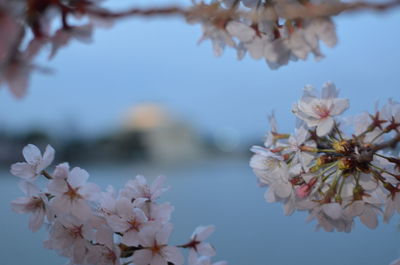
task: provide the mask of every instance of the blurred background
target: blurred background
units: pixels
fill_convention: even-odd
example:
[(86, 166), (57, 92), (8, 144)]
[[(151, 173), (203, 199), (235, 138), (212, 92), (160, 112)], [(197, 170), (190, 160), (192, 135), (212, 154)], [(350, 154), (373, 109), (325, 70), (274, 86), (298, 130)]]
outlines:
[[(18, 180), (9, 174), (9, 164), (22, 160), (21, 149), (30, 142), (44, 148), (49, 142), (56, 150), (56, 162), (69, 161), (71, 165), (88, 169), (92, 180), (105, 188), (109, 183), (119, 189), (129, 179), (142, 173), (151, 180), (160, 174), (168, 176), (168, 184), (172, 187), (163, 199), (175, 205), (173, 221), (176, 227), (173, 242), (182, 243), (188, 238), (195, 227), (201, 225), (216, 224), (217, 230), (210, 240), (217, 249), (217, 258), (238, 265), (286, 265), (293, 264), (316, 265), (368, 265), (387, 264), (400, 255), (399, 218), (393, 218), (391, 223), (381, 225), (372, 232), (358, 223), (351, 234), (314, 232), (314, 224), (305, 223), (306, 214), (298, 213), (290, 217), (284, 216), (280, 205), (268, 204), (263, 199), (264, 189), (259, 188), (248, 164), (250, 145), (261, 144), (268, 128), (267, 115), (274, 109), (281, 132), (292, 132), (295, 120), (290, 111), (292, 105), (301, 95), (303, 86), (310, 83), (320, 88), (325, 81), (334, 81), (344, 97), (351, 98), (351, 107), (345, 114), (350, 115), (365, 111), (373, 111), (376, 102), (384, 103), (389, 97), (399, 100), (400, 74), (398, 64), (400, 60), (398, 28), (400, 21), (400, 12), (389, 12), (381, 15), (365, 13), (345, 15), (335, 19), (340, 43), (332, 50), (323, 48), (326, 58), (321, 61), (294, 62), (277, 70), (270, 70), (264, 62), (247, 58), (237, 62), (235, 52), (228, 49), (221, 58), (214, 58), (210, 42), (195, 45), (201, 34), (201, 27), (187, 24), (179, 18), (129, 19), (116, 23), (110, 29), (97, 29), (90, 45), (73, 42), (51, 61), (47, 60), (48, 53), (44, 53), (36, 63), (55, 69), (52, 75), (34, 74), (26, 98), (16, 101), (6, 89), (0, 89), (0, 229), (3, 239), (0, 246), (3, 265), (32, 264), (65, 264), (64, 260), (51, 251), (45, 250), (41, 242), (46, 238), (44, 230), (33, 235), (27, 228), (28, 217), (11, 212), (9, 202), (22, 195), (17, 186)], [(112, 1), (116, 8), (126, 5), (129, 1)]]

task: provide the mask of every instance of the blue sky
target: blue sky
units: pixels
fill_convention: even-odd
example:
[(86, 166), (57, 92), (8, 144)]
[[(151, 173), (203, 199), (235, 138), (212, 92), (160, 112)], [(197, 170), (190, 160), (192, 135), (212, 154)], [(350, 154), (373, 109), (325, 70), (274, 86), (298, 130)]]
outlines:
[(202, 132), (213, 132), (226, 127), (236, 130), (243, 138), (262, 137), (267, 128), (266, 115), (274, 109), (283, 128), (291, 132), (294, 119), (290, 112), (291, 104), (300, 97), (303, 85), (310, 84), (320, 87), (325, 81), (333, 80), (341, 90), (341, 95), (351, 99), (351, 109), (346, 113), (354, 114), (364, 110), (372, 110), (376, 100), (384, 101), (388, 96), (399, 100), (400, 74), (398, 64), (400, 60), (398, 26), (400, 22), (400, 12), (391, 12), (383, 15), (371, 14), (344, 15), (335, 19), (340, 43), (333, 49), (323, 49), (327, 57), (319, 63), (310, 58), (307, 62), (294, 62), (277, 70), (270, 70), (263, 61), (255, 61), (249, 58), (237, 62), (235, 51), (227, 50), (221, 58), (214, 57), (210, 43), (195, 44), (201, 35), (200, 25), (189, 25), (179, 18), (159, 19), (129, 19), (120, 22), (110, 29), (97, 30), (92, 44), (88, 45), (75, 42), (63, 50), (51, 61), (47, 61), (47, 51), (38, 61), (41, 65), (50, 66), (56, 70), (53, 75), (34, 74), (27, 97), (19, 101), (14, 99), (6, 89), (0, 89), (0, 126), (10, 130), (21, 130), (32, 127), (41, 127), (51, 131), (69, 130), (69, 126), (74, 123), (81, 132), (95, 134), (118, 128), (123, 114), (133, 105), (144, 102), (153, 102), (162, 104), (178, 116), (189, 121)]

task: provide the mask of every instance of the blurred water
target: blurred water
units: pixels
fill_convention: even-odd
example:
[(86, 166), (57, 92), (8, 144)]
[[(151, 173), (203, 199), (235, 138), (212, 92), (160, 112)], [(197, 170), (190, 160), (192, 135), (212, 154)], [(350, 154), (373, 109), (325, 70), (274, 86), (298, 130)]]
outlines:
[[(185, 165), (178, 168), (164, 166), (136, 165), (112, 166), (89, 166), (85, 168), (91, 173), (91, 181), (96, 182), (104, 188), (109, 184), (120, 187), (129, 179), (140, 173), (152, 179), (160, 173), (166, 174), (171, 188), (162, 199), (171, 202), (175, 207), (173, 218), (175, 232), (172, 239), (172, 243), (184, 243), (197, 225), (216, 224), (217, 230), (210, 240), (217, 249), (218, 254), (217, 259), (224, 259), (235, 265), (290, 265), (294, 264), (311, 265), (374, 265), (387, 264), (399, 255), (400, 241), (397, 216), (390, 224), (381, 224), (378, 229), (371, 231), (357, 223), (351, 234), (318, 232), (314, 231), (314, 224), (305, 223), (306, 214), (296, 214), (290, 217), (284, 216), (279, 205), (264, 203), (263, 190), (256, 185), (255, 178), (248, 166), (247, 160), (235, 159), (216, 159)], [(63, 265), (65, 261), (52, 252), (44, 249), (41, 243), (46, 236), (44, 231), (33, 234), (27, 228), (27, 216), (15, 214), (10, 210), (9, 202), (22, 194), (17, 187), (18, 180), (3, 171), (0, 182), (0, 226), (2, 238), (0, 245), (1, 265), (40, 264)]]

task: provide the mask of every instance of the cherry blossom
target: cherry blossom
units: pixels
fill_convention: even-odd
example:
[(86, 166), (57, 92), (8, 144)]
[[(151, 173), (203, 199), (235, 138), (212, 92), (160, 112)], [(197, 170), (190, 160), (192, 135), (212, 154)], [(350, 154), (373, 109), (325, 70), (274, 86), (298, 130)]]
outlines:
[(90, 245), (89, 240), (93, 239), (94, 236), (93, 231), (90, 226), (86, 223), (80, 221), (76, 218), (70, 215), (58, 218), (52, 226), (50, 232), (50, 238), (45, 242), (45, 246), (48, 248), (57, 250), (60, 255), (71, 258), (72, 264), (84, 264), (86, 253)]
[(214, 248), (208, 243), (203, 241), (206, 239), (214, 232), (215, 228), (214, 226), (200, 226), (195, 229), (190, 239), (190, 242), (184, 245), (185, 248), (189, 248), (190, 249), (189, 253), (189, 263), (191, 263), (190, 261), (197, 260), (198, 255), (202, 256), (211, 257), (215, 255), (216, 254)]
[[(86, 182), (89, 177), (89, 173), (78, 167), (70, 169), (70, 165), (66, 162), (56, 165), (52, 173), (41, 168), (40, 173), (48, 182), (43, 191), (35, 184), (36, 178), (29, 181), (22, 181), (20, 187), (26, 196), (18, 198), (11, 203), (12, 209), (18, 213), (30, 213), (29, 229), (36, 232), (45, 222), (49, 232), (49, 238), (44, 242), (45, 247), (55, 250), (58, 254), (68, 259), (70, 265), (119, 265), (133, 262), (138, 265), (164, 265), (168, 264), (183, 265), (184, 258), (178, 247), (183, 249), (190, 248), (189, 255), (189, 262), (204, 264), (212, 264), (204, 257), (215, 255), (215, 250), (210, 244), (203, 241), (215, 230), (213, 226), (201, 227), (197, 228), (190, 239), (190, 244), (175, 246), (169, 244), (168, 240), (172, 231), (171, 215), (174, 208), (169, 202), (157, 203), (158, 198), (169, 188), (164, 187), (165, 177), (157, 177), (151, 184), (147, 184), (147, 180), (142, 176), (138, 176), (134, 179), (127, 182), (122, 189), (116, 190), (110, 185), (102, 192), (96, 184)], [(27, 161), (26, 165), (33, 167), (43, 159), (38, 149), (31, 144), (23, 149)], [(44, 157), (49, 157), (55, 151), (47, 147)], [(53, 154), (51, 160), (45, 162), (46, 168), (52, 162)]]
[(116, 202), (116, 215), (112, 215), (107, 217), (107, 221), (111, 228), (116, 232), (122, 233), (121, 243), (130, 246), (139, 246), (139, 237), (138, 235), (140, 231), (144, 226), (147, 223), (148, 219), (145, 214), (142, 210), (138, 208), (134, 208), (132, 203), (125, 198), (122, 198)]
[(175, 265), (183, 265), (183, 257), (178, 248), (172, 246), (168, 246), (168, 240), (170, 235), (172, 231), (172, 225), (164, 225), (152, 224), (141, 230), (140, 235), (140, 245), (143, 246), (143, 249), (136, 251), (133, 256), (133, 262), (138, 265), (166, 265), (169, 261)]
[[(311, 85), (305, 87), (301, 100), (294, 105), (293, 112), (302, 122), (293, 134), (277, 133), (275, 127), (269, 135), (270, 139), (261, 146), (254, 146), (250, 149), (254, 154), (250, 161), (250, 165), (262, 186), (268, 186), (264, 196), (267, 202), (279, 202), (283, 203), (285, 214), (289, 215), (295, 211), (309, 211), (308, 221), (317, 220), (317, 228), (322, 228), (326, 231), (336, 231), (350, 232), (357, 218), (368, 228), (373, 229), (377, 227), (379, 218), (382, 214), (384, 222), (388, 222), (395, 212), (400, 212), (400, 181), (400, 162), (397, 151), (392, 151), (400, 140), (399, 130), (400, 124), (396, 121), (400, 105), (391, 100), (380, 109), (376, 110), (374, 114), (364, 113), (346, 121), (352, 121), (354, 132), (345, 131), (342, 125), (334, 119), (346, 109), (349, 104), (347, 99), (338, 98), (338, 91), (332, 83), (326, 83), (319, 96)], [(321, 116), (322, 110), (327, 115)]]
[(316, 126), (317, 134), (319, 136), (323, 136), (327, 134), (331, 131), (333, 127), (335, 122), (333, 117), (341, 114), (348, 108), (349, 104), (348, 100), (344, 99), (336, 98), (338, 91), (333, 83), (327, 82), (323, 87), (322, 93), (320, 98), (318, 98), (314, 95), (306, 93), (298, 103), (293, 106), (293, 113), (299, 118), (305, 121), (310, 128)]
[(20, 213), (31, 213), (29, 224), (29, 229), (35, 232), (39, 230), (43, 224), (46, 214), (46, 210), (48, 202), (46, 195), (37, 187), (33, 184), (29, 182), (24, 181), (19, 184), (21, 189), (28, 197), (21, 197), (11, 202), (12, 208), (15, 212)]
[(95, 200), (99, 190), (98, 186), (92, 183), (86, 183), (86, 181), (89, 177), (89, 174), (81, 168), (75, 167), (69, 173), (67, 179), (54, 179), (49, 182), (48, 188), (54, 197), (51, 201), (52, 207), (56, 214), (66, 213), (70, 213), (76, 217), (85, 220), (91, 217), (92, 212), (86, 200)]
[(40, 150), (34, 145), (30, 144), (25, 146), (22, 152), (26, 162), (22, 162), (16, 163), (11, 166), (11, 173), (14, 175), (30, 181), (34, 180), (38, 175), (51, 164), (54, 158), (55, 150), (49, 145), (47, 145), (46, 149), (42, 157)]

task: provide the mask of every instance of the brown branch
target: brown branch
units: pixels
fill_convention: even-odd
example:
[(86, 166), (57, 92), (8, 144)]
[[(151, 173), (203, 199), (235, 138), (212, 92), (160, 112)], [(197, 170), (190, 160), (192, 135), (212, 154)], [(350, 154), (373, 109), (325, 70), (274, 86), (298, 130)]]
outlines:
[(400, 134), (397, 134), (395, 137), (387, 141), (383, 142), (379, 144), (375, 144), (372, 148), (374, 152), (388, 148), (395, 149), (397, 145), (400, 141)]
[[(89, 8), (85, 10), (87, 14), (103, 18), (121, 18), (139, 16), (145, 17), (160, 16), (182, 16), (188, 18), (196, 18), (201, 19), (213, 17), (242, 17), (251, 19), (255, 21), (263, 19), (270, 20), (275, 20), (277, 16), (288, 19), (303, 18), (311, 18), (337, 15), (343, 12), (370, 11), (379, 12), (387, 11), (395, 8), (400, 7), (400, 0), (393, 0), (385, 3), (374, 3), (361, 1), (350, 3), (320, 4), (316, 5), (312, 4), (277, 4), (274, 6), (268, 6), (262, 9), (259, 8), (255, 11), (246, 11), (239, 9), (225, 9), (213, 4), (205, 4), (201, 3), (195, 6), (187, 8), (176, 6), (172, 6), (160, 8), (133, 8), (125, 11), (117, 12), (112, 12), (105, 9), (99, 9)], [(274, 12), (270, 11), (275, 8)]]

